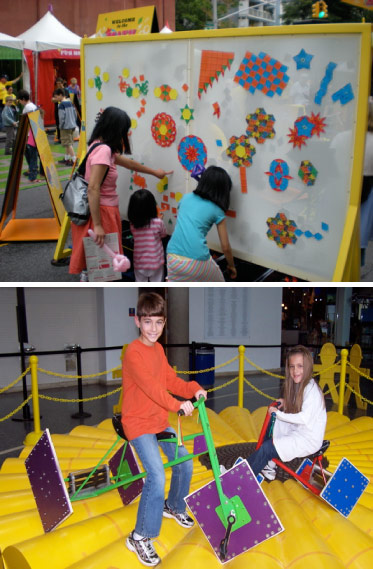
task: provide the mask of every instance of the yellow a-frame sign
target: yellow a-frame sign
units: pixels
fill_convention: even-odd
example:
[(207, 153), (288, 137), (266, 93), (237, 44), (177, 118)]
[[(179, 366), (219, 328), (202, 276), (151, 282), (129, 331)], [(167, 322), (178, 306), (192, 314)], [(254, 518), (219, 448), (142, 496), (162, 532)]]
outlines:
[[(58, 240), (60, 230), (65, 214), (64, 206), (58, 196), (63, 192), (47, 137), (44, 130), (43, 123), (38, 110), (20, 117), (14, 152), (11, 161), (0, 220), (0, 241), (39, 241)], [(54, 217), (50, 218), (22, 219), (16, 219), (16, 213), (24, 152), (26, 145), (27, 135), (29, 127), (32, 129), (41, 162), (43, 166), (52, 206)], [(11, 219), (5, 224), (10, 215)]]

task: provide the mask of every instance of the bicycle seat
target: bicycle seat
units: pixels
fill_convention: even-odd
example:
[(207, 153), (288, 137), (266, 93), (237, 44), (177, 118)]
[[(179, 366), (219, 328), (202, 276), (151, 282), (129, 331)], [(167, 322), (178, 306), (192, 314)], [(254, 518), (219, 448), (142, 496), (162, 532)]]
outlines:
[(112, 422), (114, 429), (116, 432), (122, 439), (127, 440), (127, 438), (124, 432), (123, 426), (121, 422), (121, 413), (116, 413), (118, 414), (114, 414), (112, 418)]
[[(128, 440), (124, 432), (123, 426), (121, 420), (121, 413), (115, 413), (112, 418), (112, 422), (114, 429), (119, 436), (124, 440)], [(162, 432), (156, 434), (157, 440), (161, 440), (173, 438), (176, 438), (176, 435), (174, 433), (166, 431), (162, 431)]]
[(328, 440), (324, 440), (321, 447), (320, 448), (317, 452), (309, 456), (308, 458), (312, 459), (317, 457), (323, 455), (324, 453), (328, 448), (330, 444), (330, 441)]
[(170, 432), (166, 431), (162, 431), (162, 432), (156, 434), (157, 440), (161, 440), (173, 438), (177, 438), (176, 437), (175, 433)]

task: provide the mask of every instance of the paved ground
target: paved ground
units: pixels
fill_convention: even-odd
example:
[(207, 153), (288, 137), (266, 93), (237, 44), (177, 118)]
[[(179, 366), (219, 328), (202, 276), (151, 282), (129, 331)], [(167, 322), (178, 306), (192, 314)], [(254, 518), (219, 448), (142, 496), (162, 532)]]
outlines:
[[(69, 274), (67, 265), (56, 266), (51, 264), (56, 250), (56, 242), (22, 242), (0, 243), (0, 282), (75, 282), (79, 280), (78, 276)], [(30, 185), (26, 177), (22, 176), (17, 206), (17, 218), (46, 218), (53, 217), (51, 202), (46, 184)], [(254, 264), (237, 261), (238, 275), (236, 282), (252, 282), (263, 280), (264, 268)], [(1, 210), (4, 197), (4, 190), (10, 162), (10, 157), (4, 155), (4, 135), (0, 132), (0, 210)], [(367, 250), (365, 264), (361, 271), (361, 282), (373, 282), (373, 241), (371, 241)], [(60, 176), (62, 181), (68, 179), (69, 169), (58, 164), (58, 160), (63, 156), (63, 147), (54, 144), (54, 135), (48, 135)], [(286, 280), (286, 275), (274, 272), (265, 277), (267, 282), (282, 282)], [(122, 281), (129, 282), (135, 280), (131, 271), (122, 277)], [(129, 248), (125, 252), (131, 259), (131, 242), (127, 241)], [(69, 237), (66, 246), (72, 245)], [(26, 170), (27, 165), (25, 161), (23, 171)], [(126, 232), (123, 237), (126, 239)]]

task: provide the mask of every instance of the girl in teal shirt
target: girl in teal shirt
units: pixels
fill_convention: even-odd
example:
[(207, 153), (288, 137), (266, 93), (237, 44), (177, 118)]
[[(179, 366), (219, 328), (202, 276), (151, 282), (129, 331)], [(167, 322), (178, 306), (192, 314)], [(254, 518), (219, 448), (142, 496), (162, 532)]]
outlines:
[(231, 278), (236, 278), (237, 274), (229, 241), (225, 218), (225, 212), (229, 209), (230, 194), (232, 183), (230, 177), (224, 169), (216, 166), (210, 166), (202, 174), (196, 188), (193, 193), (185, 195), (180, 202), (176, 226), (167, 247), (167, 259), (168, 281), (224, 282), (224, 278), (220, 269), (211, 256), (206, 240), (207, 234), (213, 225), (216, 224), (221, 247), (228, 264), (228, 268)]

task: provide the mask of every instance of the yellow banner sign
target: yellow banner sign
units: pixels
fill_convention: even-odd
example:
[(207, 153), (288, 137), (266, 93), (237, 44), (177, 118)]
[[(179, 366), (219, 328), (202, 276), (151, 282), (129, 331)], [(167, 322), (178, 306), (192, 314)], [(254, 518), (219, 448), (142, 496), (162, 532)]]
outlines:
[(368, 10), (373, 10), (373, 0), (340, 0), (344, 3), (350, 4), (354, 6)]
[(96, 35), (100, 37), (155, 33), (159, 31), (155, 6), (148, 6), (139, 8), (124, 10), (101, 14), (99, 13), (96, 30)]

